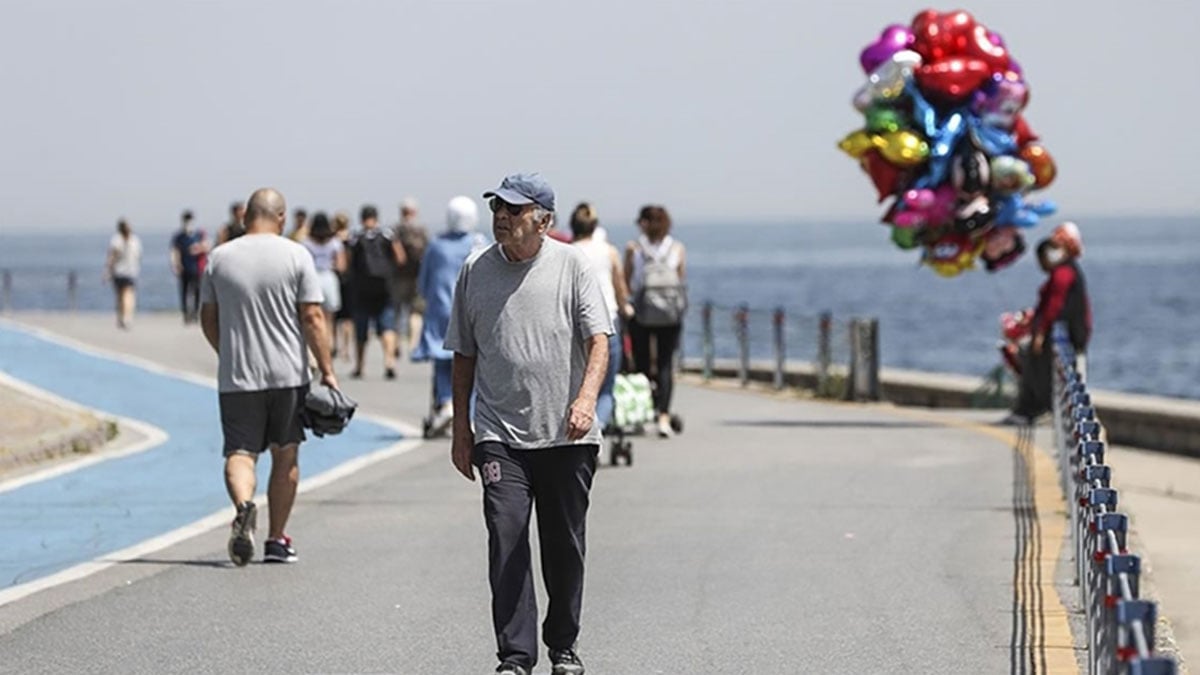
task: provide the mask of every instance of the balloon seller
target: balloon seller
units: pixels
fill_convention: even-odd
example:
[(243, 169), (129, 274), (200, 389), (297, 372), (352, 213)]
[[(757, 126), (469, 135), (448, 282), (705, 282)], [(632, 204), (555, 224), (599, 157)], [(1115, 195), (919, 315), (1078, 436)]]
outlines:
[(838, 146), (858, 161), (875, 186), (880, 202), (889, 202), (882, 221), (892, 227), (892, 241), (901, 249), (921, 249), (923, 262), (942, 276), (952, 277), (981, 264), (992, 273), (1011, 265), (1026, 249), (1022, 232), (1056, 210), (1052, 202), (1028, 200), (1029, 193), (1046, 187), (1055, 179), (1055, 162), (1021, 115), (1030, 96), (1022, 68), (1010, 55), (1003, 38), (964, 11), (940, 12), (925, 9), (908, 25), (890, 25), (860, 53), (860, 63), (868, 79), (853, 97), (853, 104), (865, 117), (864, 127), (847, 135)]

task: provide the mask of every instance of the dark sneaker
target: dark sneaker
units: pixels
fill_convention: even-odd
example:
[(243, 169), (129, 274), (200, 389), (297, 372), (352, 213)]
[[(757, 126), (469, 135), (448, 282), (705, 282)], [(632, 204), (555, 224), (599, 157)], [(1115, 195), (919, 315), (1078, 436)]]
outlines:
[(282, 539), (270, 539), (265, 542), (264, 562), (269, 563), (293, 563), (298, 561), (298, 556), (290, 538), (286, 536)]
[(390, 380), (396, 379), (396, 372), (394, 368), (386, 368), (384, 373), (385, 379)]
[(228, 551), (231, 561), (238, 566), (244, 566), (250, 562), (254, 554), (254, 541), (253, 537), (256, 527), (257, 508), (253, 502), (245, 502), (237, 506), (237, 514), (232, 524), (230, 538), (228, 544)]
[(522, 666), (515, 664), (506, 662), (499, 665), (495, 672), (498, 675), (530, 675), (530, 671)]
[(559, 650), (550, 649), (549, 656), (552, 666), (551, 675), (583, 675), (585, 671), (583, 663), (573, 649)]

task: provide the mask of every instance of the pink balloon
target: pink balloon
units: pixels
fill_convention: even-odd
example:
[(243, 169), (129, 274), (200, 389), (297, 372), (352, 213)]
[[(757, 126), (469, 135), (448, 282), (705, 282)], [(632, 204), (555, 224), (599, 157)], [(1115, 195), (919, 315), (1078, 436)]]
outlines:
[(987, 33), (987, 37), (990, 42), (994, 45), (1002, 48), (1006, 46), (1003, 37), (998, 33), (989, 30)]
[(860, 54), (860, 63), (865, 73), (871, 74), (877, 67), (891, 58), (895, 53), (908, 49), (913, 42), (915, 36), (907, 26), (896, 24), (886, 27), (878, 39), (864, 48)]
[(892, 224), (901, 228), (914, 228), (937, 227), (949, 223), (952, 219), (956, 204), (956, 194), (953, 188), (943, 184), (936, 191), (927, 189), (915, 189), (906, 191), (900, 200), (905, 208), (896, 212), (892, 219)]

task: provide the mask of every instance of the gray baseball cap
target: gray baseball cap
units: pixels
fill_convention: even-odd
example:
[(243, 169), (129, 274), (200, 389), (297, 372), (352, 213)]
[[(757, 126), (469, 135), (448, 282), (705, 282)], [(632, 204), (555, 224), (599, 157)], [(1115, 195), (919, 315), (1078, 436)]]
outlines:
[(555, 198), (554, 191), (546, 180), (538, 173), (517, 173), (506, 177), (497, 189), (483, 193), (484, 198), (498, 197), (509, 204), (518, 205), (535, 204), (551, 212), (555, 212)]

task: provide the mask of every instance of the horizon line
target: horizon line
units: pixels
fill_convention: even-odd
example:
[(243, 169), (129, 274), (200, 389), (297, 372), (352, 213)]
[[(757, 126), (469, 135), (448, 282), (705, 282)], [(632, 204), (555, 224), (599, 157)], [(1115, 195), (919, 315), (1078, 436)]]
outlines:
[[(685, 224), (689, 227), (702, 227), (725, 226), (735, 223), (772, 226), (781, 225), (812, 226), (829, 226), (855, 224), (880, 224), (877, 217), (865, 218), (843, 215), (829, 216), (815, 215), (797, 216), (779, 215), (748, 218), (736, 216), (705, 216), (701, 218), (672, 218), (678, 224)], [(103, 230), (111, 230), (115, 225), (115, 220), (113, 224), (88, 226), (72, 225), (59, 226), (51, 225), (0, 225), (0, 233), (23, 234), (89, 234)], [(1200, 219), (1200, 211), (1190, 212), (1179, 212), (1141, 213), (1129, 212), (1103, 214), (1097, 213), (1075, 215), (1070, 220), (1089, 221), (1110, 221), (1126, 219), (1166, 219), (1173, 220)], [(147, 232), (174, 232), (178, 227), (177, 223), (166, 227), (158, 225), (135, 228)], [(632, 223), (626, 224), (622, 223), (617, 226), (632, 227)], [(556, 227), (562, 227), (562, 222), (556, 222)]]

